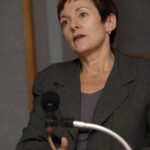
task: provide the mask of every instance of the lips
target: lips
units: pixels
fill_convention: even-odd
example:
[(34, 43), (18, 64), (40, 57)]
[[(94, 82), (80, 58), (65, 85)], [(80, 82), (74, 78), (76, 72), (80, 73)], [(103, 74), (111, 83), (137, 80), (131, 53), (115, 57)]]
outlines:
[(74, 42), (81, 39), (82, 38), (83, 38), (87, 35), (80, 34), (78, 35), (76, 35), (73, 39)]

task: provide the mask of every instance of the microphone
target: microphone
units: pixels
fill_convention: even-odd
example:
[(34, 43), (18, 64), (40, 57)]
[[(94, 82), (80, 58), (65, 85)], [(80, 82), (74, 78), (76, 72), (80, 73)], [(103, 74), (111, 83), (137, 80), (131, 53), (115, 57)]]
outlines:
[(48, 142), (52, 150), (57, 150), (57, 149), (54, 143), (51, 135), (52, 127), (54, 127), (58, 126), (59, 123), (57, 122), (59, 122), (57, 117), (54, 114), (54, 112), (58, 109), (59, 105), (60, 99), (57, 93), (56, 93), (52, 91), (48, 91), (46, 92), (42, 95), (41, 100), (42, 107), (45, 112), (46, 116), (45, 125), (46, 131), (48, 135)]
[(52, 127), (57, 126), (59, 121), (58, 122), (58, 118), (54, 115), (54, 112), (58, 109), (59, 105), (60, 99), (57, 93), (56, 93), (52, 91), (49, 91), (45, 92), (42, 96), (41, 100), (42, 100), (41, 102), (43, 110), (45, 111), (46, 117), (45, 126), (46, 128), (50, 126)]
[(52, 91), (49, 91), (45, 92), (42, 96), (42, 106), (45, 112), (48, 113), (53, 113), (58, 109), (59, 105), (60, 99), (57, 93), (56, 93)]
[(48, 91), (43, 94), (41, 99), (42, 101), (41, 100), (42, 107), (46, 115), (46, 119), (45, 126), (47, 127), (52, 126), (56, 126), (60, 125), (58, 126), (69, 127), (73, 127), (73, 122), (74, 120), (70, 118), (65, 118), (63, 117), (59, 119), (54, 115), (54, 112), (58, 109), (60, 101), (59, 95), (55, 92), (51, 91)]
[(58, 119), (54, 114), (54, 112), (58, 109), (59, 105), (60, 99), (57, 93), (56, 93), (52, 91), (47, 91), (49, 92), (44, 93), (42, 97), (42, 106), (44, 110), (47, 115), (46, 116), (46, 127), (53, 126), (55, 127), (59, 125), (59, 126), (68, 127), (73, 127), (89, 129), (96, 130), (103, 132), (111, 136), (117, 140), (126, 150), (132, 150), (131, 148), (125, 140), (119, 135), (113, 131), (107, 128), (96, 124), (88, 123), (83, 122), (74, 120), (70, 118), (64, 118)]

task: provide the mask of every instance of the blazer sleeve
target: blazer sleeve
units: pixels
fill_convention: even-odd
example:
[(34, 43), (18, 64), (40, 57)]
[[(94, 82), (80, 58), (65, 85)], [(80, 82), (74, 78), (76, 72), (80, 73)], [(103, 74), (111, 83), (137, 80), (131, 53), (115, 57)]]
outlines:
[(34, 84), (33, 88), (34, 104), (33, 110), (30, 114), (30, 119), (28, 124), (26, 128), (23, 129), (23, 134), (21, 138), (16, 147), (16, 150), (51, 150), (49, 144), (48, 145), (48, 140), (47, 135), (45, 131), (45, 116), (43, 111), (41, 107), (41, 98), (42, 92), (41, 87), (39, 81), (39, 79), (37, 79)]

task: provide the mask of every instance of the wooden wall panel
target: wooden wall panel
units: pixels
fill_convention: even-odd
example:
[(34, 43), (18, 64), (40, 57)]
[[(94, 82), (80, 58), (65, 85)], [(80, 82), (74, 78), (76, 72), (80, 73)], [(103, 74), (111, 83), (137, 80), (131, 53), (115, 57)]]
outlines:
[(26, 58), (27, 74), (28, 85), (29, 99), (29, 108), (31, 112), (33, 106), (32, 105), (32, 101), (33, 99), (32, 94), (32, 90), (33, 82), (35, 77), (36, 71), (36, 66), (35, 49), (35, 44), (33, 28), (33, 24), (32, 9), (32, 5), (31, 0), (24, 0), (22, 1), (23, 6), (24, 22), (24, 34), (25, 40), (26, 54)]

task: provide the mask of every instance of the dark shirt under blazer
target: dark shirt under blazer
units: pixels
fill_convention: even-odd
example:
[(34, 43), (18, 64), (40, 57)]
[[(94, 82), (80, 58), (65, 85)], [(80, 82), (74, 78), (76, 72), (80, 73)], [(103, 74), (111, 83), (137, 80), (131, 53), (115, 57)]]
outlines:
[[(92, 122), (97, 124), (102, 125), (114, 131), (122, 136), (130, 145), (134, 150), (150, 150), (150, 61), (130, 57), (125, 55), (120, 52), (116, 51), (115, 54), (115, 62), (112, 70), (104, 88), (97, 106), (93, 117)], [(79, 120), (80, 116), (80, 80), (79, 76), (80, 72), (80, 61), (78, 59), (68, 62), (60, 63), (53, 65), (45, 69), (38, 74), (33, 88), (34, 102), (34, 108), (30, 116), (30, 120), (28, 126), (24, 129), (22, 137), (17, 146), (17, 150), (50, 150), (47, 140), (47, 136), (44, 130), (44, 124), (45, 120), (44, 113), (41, 108), (41, 96), (44, 92), (49, 91), (55, 91), (59, 94), (60, 98), (60, 104), (59, 108), (56, 112), (56, 115), (60, 117), (69, 117), (74, 119)], [(125, 150), (116, 140), (109, 136), (101, 132), (95, 131), (91, 131), (89, 135), (88, 144), (88, 150)], [(59, 137), (64, 136), (68, 137), (69, 143), (69, 150), (74, 150), (75, 148), (78, 130), (79, 129), (73, 128), (74, 129), (68, 128), (58, 127), (53, 133), (53, 137), (57, 145), (59, 142)]]

